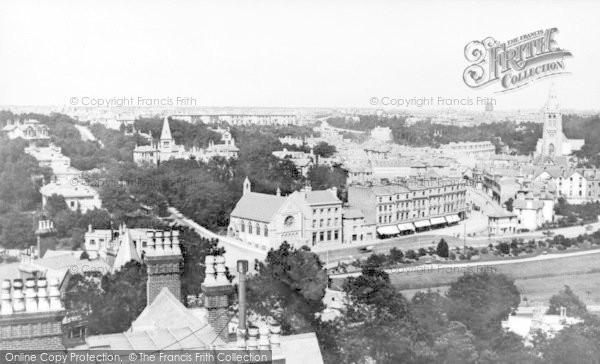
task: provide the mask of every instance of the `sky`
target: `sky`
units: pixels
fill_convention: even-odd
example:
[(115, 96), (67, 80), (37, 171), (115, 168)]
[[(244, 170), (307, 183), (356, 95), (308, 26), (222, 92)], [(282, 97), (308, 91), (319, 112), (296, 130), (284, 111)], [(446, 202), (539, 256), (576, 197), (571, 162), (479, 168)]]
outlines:
[[(600, 73), (596, 70), (600, 55), (600, 24), (597, 19), (600, 9), (599, 1), (272, 1), (164, 1), (160, 0), (92, 1), (0, 1), (0, 105), (68, 105), (71, 98), (162, 98), (193, 97), (200, 106), (274, 107), (371, 107), (370, 98), (461, 98), (494, 97), (497, 109), (538, 109), (543, 105), (553, 81), (562, 107), (574, 109), (600, 109)], [(568, 75), (545, 80), (511, 93), (494, 94), (497, 88), (469, 89), (462, 80), (463, 71), (469, 65), (463, 54), (466, 43), (491, 36), (502, 42), (537, 29), (559, 28), (558, 45), (574, 53), (565, 63)]]

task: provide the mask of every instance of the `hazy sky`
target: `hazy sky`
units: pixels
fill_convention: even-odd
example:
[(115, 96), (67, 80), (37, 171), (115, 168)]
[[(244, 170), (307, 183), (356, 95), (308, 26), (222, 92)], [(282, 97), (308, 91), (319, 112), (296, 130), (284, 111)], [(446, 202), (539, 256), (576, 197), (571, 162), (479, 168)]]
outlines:
[(556, 27), (561, 31), (556, 38), (560, 47), (570, 50), (575, 57), (566, 60), (567, 70), (573, 74), (555, 80), (561, 104), (569, 108), (600, 109), (600, 46), (599, 1), (586, 1), (246, 1), (11, 1), (0, 0), (0, 104), (68, 104), (71, 97), (195, 97), (202, 106), (316, 106), (369, 107), (370, 97), (463, 97), (492, 96), (497, 99), (497, 108), (538, 108), (543, 105), (551, 81), (544, 81), (507, 95), (492, 95), (492, 90), (470, 90), (462, 81), (463, 70), (468, 64), (463, 54), (466, 43), (490, 36), (503, 41), (540, 29)]

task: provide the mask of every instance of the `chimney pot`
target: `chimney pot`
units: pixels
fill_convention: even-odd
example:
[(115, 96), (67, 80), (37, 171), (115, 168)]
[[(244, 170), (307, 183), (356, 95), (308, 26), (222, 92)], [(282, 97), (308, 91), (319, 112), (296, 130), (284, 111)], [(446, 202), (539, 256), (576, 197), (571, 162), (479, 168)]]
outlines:
[(47, 286), (47, 282), (45, 278), (40, 278), (37, 283), (38, 289), (37, 293), (38, 301), (38, 311), (48, 311), (50, 310), (50, 306), (48, 296)]
[(257, 339), (259, 332), (259, 331), (258, 327), (254, 326), (249, 326), (248, 331), (248, 339), (246, 343), (247, 345), (247, 349), (250, 350), (254, 350), (258, 349), (258, 343)]
[(31, 278), (26, 280), (25, 288), (26, 286), (25, 295), (25, 310), (28, 312), (38, 312), (38, 308), (36, 286), (35, 280)]
[(0, 307), (0, 315), (9, 315), (13, 313), (11, 298), (11, 280), (3, 280), (1, 289), (2, 291), (0, 295), (1, 306)]
[(226, 276), (225, 257), (223, 256), (217, 256), (215, 260), (216, 262), (215, 266), (216, 270), (216, 283), (219, 284), (228, 284), (229, 282)]
[(211, 255), (207, 255), (205, 258), (205, 278), (203, 283), (206, 285), (213, 285), (216, 283), (215, 270), (215, 257)]
[(260, 337), (259, 338), (259, 350), (269, 350), (270, 348), (269, 333), (270, 332), (269, 328), (265, 325), (260, 327), (259, 330)]
[(49, 283), (49, 288), (48, 292), (49, 300), (49, 305), (51, 310), (59, 310), (63, 308), (62, 303), (60, 299), (60, 292), (58, 288), (59, 283), (57, 279), (52, 279)]
[(23, 284), (21, 279), (15, 279), (13, 282), (12, 300), (13, 310), (16, 314), (18, 312), (22, 312), (25, 310), (24, 299), (22, 288), (23, 288)]

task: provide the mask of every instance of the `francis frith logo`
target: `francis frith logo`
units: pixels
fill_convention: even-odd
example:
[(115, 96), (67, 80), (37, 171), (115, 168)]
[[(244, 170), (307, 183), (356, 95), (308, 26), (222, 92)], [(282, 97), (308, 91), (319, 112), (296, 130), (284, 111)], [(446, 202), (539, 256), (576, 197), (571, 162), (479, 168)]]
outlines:
[(558, 47), (555, 36), (558, 32), (558, 28), (550, 28), (522, 35), (502, 43), (491, 37), (487, 37), (481, 41), (473, 41), (467, 44), (464, 50), (465, 57), (471, 64), (464, 70), (463, 77), (465, 84), (472, 88), (479, 88), (497, 83), (501, 84), (501, 92), (517, 89), (527, 85), (538, 79), (569, 73), (565, 71), (565, 58), (572, 56), (571, 52)]

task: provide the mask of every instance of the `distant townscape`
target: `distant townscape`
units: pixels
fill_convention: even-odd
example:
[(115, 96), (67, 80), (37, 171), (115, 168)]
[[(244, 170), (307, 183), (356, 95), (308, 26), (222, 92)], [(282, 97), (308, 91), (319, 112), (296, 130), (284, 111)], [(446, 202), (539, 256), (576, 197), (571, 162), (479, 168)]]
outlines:
[(598, 115), (564, 113), (553, 89), (537, 113), (497, 112), (489, 102), (481, 112), (459, 114), (336, 109), (228, 110), (189, 108), (121, 113), (102, 108), (67, 108), (56, 110), (11, 108), (0, 112), (2, 131), (0, 150), (0, 279), (0, 342), (3, 349), (164, 351), (169, 350), (217, 350), (268, 351), (272, 359), (254, 358), (260, 362), (290, 363), (517, 363), (560, 362), (566, 353), (580, 350), (600, 355), (597, 314), (600, 310), (600, 283), (596, 254), (600, 253), (600, 156)]

